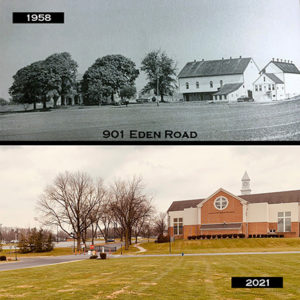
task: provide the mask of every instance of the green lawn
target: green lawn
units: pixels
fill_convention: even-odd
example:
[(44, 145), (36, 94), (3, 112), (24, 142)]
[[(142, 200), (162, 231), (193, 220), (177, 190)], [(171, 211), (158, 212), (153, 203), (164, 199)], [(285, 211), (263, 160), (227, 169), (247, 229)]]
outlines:
[[(265, 299), (300, 299), (300, 254), (274, 255), (189, 257), (147, 257), (100, 260), (88, 260), (72, 263), (12, 271), (6, 271), (0, 272), (0, 299), (144, 299), (187, 299), (212, 299), (227, 300), (254, 299), (258, 300)], [(231, 289), (231, 276), (284, 276), (284, 289)]]
[[(29, 253), (23, 254), (17, 253), (17, 256), (20, 257), (40, 256), (56, 256), (65, 255), (69, 255), (73, 254), (73, 250), (69, 247), (70, 248), (65, 247), (67, 248), (55, 248), (51, 251), (50, 252), (34, 253)], [(15, 250), (12, 249), (12, 251), (10, 250), (4, 250), (0, 251), (0, 256), (3, 255), (7, 256), (8, 258), (10, 257), (14, 259), (15, 257), (15, 253), (11, 252)]]
[[(208, 240), (177, 240), (171, 243), (171, 253), (201, 253), (210, 252), (214, 253), (223, 252), (239, 252), (262, 251), (300, 251), (300, 238), (257, 238), (253, 239), (230, 239)], [(164, 254), (169, 253), (169, 243), (155, 243), (152, 242), (148, 243), (143, 243), (141, 246), (147, 250), (147, 251), (140, 254)]]

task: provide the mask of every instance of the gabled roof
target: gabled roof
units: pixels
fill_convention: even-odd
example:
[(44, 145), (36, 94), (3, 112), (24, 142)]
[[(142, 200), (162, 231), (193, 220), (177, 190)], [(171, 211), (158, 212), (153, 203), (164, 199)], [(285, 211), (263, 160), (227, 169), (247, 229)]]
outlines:
[(227, 95), (237, 90), (241, 87), (243, 83), (235, 83), (231, 84), (226, 84), (221, 87), (219, 91), (214, 94), (215, 95)]
[(264, 75), (265, 75), (269, 78), (276, 84), (284, 84), (284, 82), (274, 74), (272, 73), (264, 73)]
[(296, 66), (294, 65), (296, 64), (291, 63), (275, 61), (272, 61), (270, 62), (274, 64), (279, 68), (285, 73), (293, 73), (300, 74), (300, 72)]
[[(244, 200), (250, 203), (261, 203), (265, 202), (270, 204), (289, 203), (296, 202), (300, 203), (300, 190), (295, 190), (291, 191), (287, 191), (277, 192), (266, 193), (254, 194), (244, 195), (234, 196)], [(196, 208), (198, 204), (211, 197), (210, 195), (208, 198), (204, 199), (187, 200), (181, 201), (174, 201), (171, 205), (168, 211), (182, 211), (186, 208), (192, 207)]]
[(181, 71), (178, 76), (178, 78), (199, 77), (215, 76), (224, 75), (243, 74), (249, 63), (252, 58), (238, 58), (234, 59), (223, 59), (219, 60), (201, 61), (188, 62)]

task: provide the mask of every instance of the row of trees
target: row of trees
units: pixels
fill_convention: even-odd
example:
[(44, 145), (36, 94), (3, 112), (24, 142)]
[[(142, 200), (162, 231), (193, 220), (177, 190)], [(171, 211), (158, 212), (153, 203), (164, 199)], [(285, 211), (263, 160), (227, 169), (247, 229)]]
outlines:
[(77, 240), (77, 250), (81, 249), (81, 242), (85, 243), (89, 232), (93, 242), (99, 232), (107, 240), (113, 229), (125, 242), (125, 250), (130, 246), (132, 237), (136, 237), (142, 234), (147, 237), (155, 234), (159, 234), (164, 231), (166, 226), (161, 226), (161, 219), (165, 219), (165, 215), (161, 215), (154, 221), (154, 217), (155, 210), (152, 204), (152, 200), (144, 191), (144, 186), (141, 178), (135, 177), (129, 180), (117, 180), (109, 186), (105, 186), (102, 179), (95, 181), (88, 174), (81, 172), (72, 173), (66, 172), (57, 176), (52, 184), (45, 189), (43, 194), (38, 202), (38, 206), (43, 224), (47, 226), (53, 226), (58, 227), (69, 236)]
[(42, 252), (48, 252), (52, 250), (53, 250), (53, 243), (54, 241), (52, 233), (48, 231), (44, 231), (43, 229), (38, 230), (35, 228), (31, 229), (29, 229), (21, 233), (19, 238), (18, 245), (20, 253), (24, 253), (35, 252), (37, 253)]
[[(59, 97), (61, 100), (61, 105), (65, 105), (66, 97), (82, 94), (85, 105), (100, 104), (105, 99), (110, 98), (114, 103), (114, 97), (117, 93), (121, 98), (131, 98), (136, 94), (135, 81), (139, 75), (139, 71), (132, 60), (122, 55), (108, 55), (97, 59), (93, 65), (85, 72), (81, 81), (76, 81), (78, 63), (74, 61), (68, 52), (54, 54), (43, 60), (35, 62), (17, 71), (13, 78), (13, 84), (8, 91), (12, 97), (13, 102), (18, 103), (33, 103), (34, 109), (36, 109), (36, 103), (42, 102), (45, 109), (46, 103), (53, 99), (55, 108)], [(146, 93), (153, 91), (161, 97), (162, 102), (164, 99), (164, 95), (171, 95), (176, 87), (176, 63), (163, 52), (156, 50), (147, 54), (141, 63), (141, 70), (146, 73), (148, 82), (141, 92)]]

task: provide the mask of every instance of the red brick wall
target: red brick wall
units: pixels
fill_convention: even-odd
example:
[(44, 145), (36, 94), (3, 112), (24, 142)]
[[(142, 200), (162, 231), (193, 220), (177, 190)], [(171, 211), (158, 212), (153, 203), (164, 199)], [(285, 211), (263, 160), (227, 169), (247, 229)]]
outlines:
[(269, 227), (268, 222), (254, 222), (252, 223), (248, 223), (248, 234), (267, 234), (269, 230)]
[[(224, 223), (224, 222), (228, 223), (232, 223), (243, 222), (243, 207), (240, 201), (234, 197), (222, 191), (213, 196), (204, 203), (201, 209), (201, 224), (209, 224)], [(215, 208), (214, 204), (214, 200), (219, 196), (223, 196), (227, 198), (229, 202), (228, 207), (223, 210), (219, 210)]]

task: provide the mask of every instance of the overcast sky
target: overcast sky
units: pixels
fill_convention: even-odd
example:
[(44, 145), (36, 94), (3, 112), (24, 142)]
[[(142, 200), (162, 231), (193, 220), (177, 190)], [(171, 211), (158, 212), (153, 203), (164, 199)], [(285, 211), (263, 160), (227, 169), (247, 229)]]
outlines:
[(147, 193), (153, 197), (153, 202), (158, 211), (166, 211), (173, 201), (202, 198), (206, 198), (221, 187), (235, 194), (240, 196), (241, 179), (246, 169), (251, 179), (252, 193), (268, 192), (300, 189), (300, 146), (156, 146), (14, 146), (0, 146), (0, 223), (4, 226), (36, 226), (34, 219), (37, 215), (36, 204), (46, 185), (51, 183), (60, 172), (69, 171), (83, 171), (89, 173), (94, 179), (102, 177), (107, 185), (117, 178), (126, 179), (138, 174), (143, 177)]
[[(188, 61), (204, 59), (217, 59), (233, 57), (253, 57), (261, 69), (272, 57), (293, 60), (300, 68), (300, 8), (298, 0), (146, 0), (0, 0), (0, 97), (8, 98), (8, 89), (12, 83), (12, 77), (18, 69), (35, 61), (43, 59), (56, 52), (68, 51), (79, 64), (79, 72), (82, 73), (98, 58), (108, 54), (122, 54), (130, 58), (140, 67), (140, 62), (147, 52), (154, 49), (162, 49), (178, 63), (178, 72)], [(65, 24), (12, 24), (12, 13), (22, 11), (36, 12), (47, 11), (65, 11)], [(137, 80), (138, 91), (145, 85), (145, 77), (143, 73)]]

